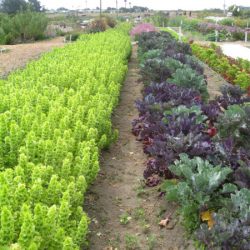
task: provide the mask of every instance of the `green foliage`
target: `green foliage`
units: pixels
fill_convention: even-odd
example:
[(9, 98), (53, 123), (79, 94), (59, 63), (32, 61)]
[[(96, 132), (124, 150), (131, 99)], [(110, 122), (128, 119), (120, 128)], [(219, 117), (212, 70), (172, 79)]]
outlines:
[(7, 207), (3, 207), (1, 213), (1, 221), (0, 238), (1, 240), (0, 245), (8, 245), (13, 242), (12, 241), (14, 238), (14, 219), (10, 209)]
[(250, 237), (249, 233), (250, 227), (249, 219), (250, 213), (250, 189), (243, 189), (233, 192), (230, 197), (222, 208), (212, 215), (216, 224), (210, 229), (204, 224), (202, 224), (200, 229), (196, 233), (197, 238), (208, 246), (209, 249), (220, 249), (222, 245), (227, 249), (249, 249), (250, 243)]
[(126, 234), (125, 237), (125, 246), (126, 250), (135, 250), (140, 248), (139, 243), (137, 236), (132, 235), (128, 234)]
[(183, 24), (182, 26), (185, 31), (194, 31), (198, 30), (198, 27), (201, 21), (202, 20), (194, 19), (184, 19)]
[(163, 12), (160, 11), (158, 12), (151, 17), (150, 16), (150, 20), (156, 27), (160, 27), (164, 26), (162, 27), (168, 26), (168, 16)]
[(149, 51), (143, 54), (142, 55), (140, 59), (140, 63), (143, 63), (141, 64), (145, 63), (145, 61), (149, 59), (153, 59), (159, 57), (161, 55), (162, 51), (163, 50), (157, 49), (152, 49), (154, 50), (149, 50)]
[[(78, 32), (72, 32), (74, 33), (70, 33), (65, 36), (65, 40), (68, 42), (69, 41), (75, 41), (79, 38), (82, 33)], [(60, 31), (59, 32), (60, 34)]]
[(199, 124), (203, 123), (207, 118), (203, 113), (200, 108), (199, 106), (193, 106), (189, 108), (183, 105), (181, 105), (177, 107), (165, 112), (164, 115), (169, 114), (176, 114), (174, 115), (186, 114), (187, 116), (191, 114), (195, 114), (196, 119), (196, 123)]
[(190, 160), (186, 154), (180, 154), (180, 160), (175, 161), (175, 164), (169, 167), (172, 173), (181, 179), (176, 183), (172, 180), (168, 180), (163, 184), (162, 188), (166, 193), (167, 200), (178, 202), (181, 206), (180, 209), (180, 213), (183, 218), (183, 223), (189, 232), (192, 232), (197, 229), (200, 223), (200, 211), (210, 209), (212, 210), (217, 208), (223, 201), (223, 197), (218, 191), (222, 186), (225, 181), (232, 170), (229, 168), (217, 166), (213, 166), (207, 161), (205, 161), (198, 157)]
[(184, 22), (186, 20), (185, 17), (180, 16), (177, 16), (170, 18), (168, 24), (169, 27), (179, 27), (183, 21)]
[(207, 100), (209, 96), (204, 78), (202, 75), (197, 75), (195, 71), (189, 67), (185, 65), (183, 66), (185, 67), (177, 69), (175, 73), (173, 74), (171, 80), (170, 78), (170, 82), (180, 86), (197, 90), (201, 93), (202, 98), (205, 100)]
[(227, 138), (229, 134), (234, 140), (234, 143), (239, 147), (243, 147), (247, 149), (250, 149), (249, 135), (250, 135), (250, 107), (246, 106), (235, 105), (231, 105), (219, 118), (218, 121), (217, 126), (219, 130), (218, 136), (220, 139)]
[(4, 0), (0, 2), (0, 10), (5, 13), (10, 14), (15, 14), (21, 11), (23, 11), (27, 8), (27, 4), (25, 0)]
[(250, 85), (250, 80), (249, 61), (245, 60), (235, 60), (231, 58), (229, 58), (223, 55), (217, 46), (213, 45), (209, 47), (204, 47), (197, 44), (192, 44), (192, 50), (195, 55), (200, 59), (206, 63), (217, 72), (223, 76), (228, 82), (238, 85), (244, 89), (247, 89)]
[(4, 0), (0, 2), (0, 11), (1, 11), (8, 14), (16, 14), (20, 12), (30, 10), (36, 12), (41, 12), (42, 10), (42, 8), (40, 2), (37, 0), (27, 0), (29, 1), (21, 0)]
[(1, 90), (0, 119), (0, 169), (0, 209), (1, 213), (0, 244), (7, 247), (14, 245), (17, 249), (79, 249), (86, 244), (86, 236), (89, 221), (86, 214), (81, 210), (87, 185), (93, 181), (99, 170), (99, 153), (102, 148), (107, 147), (115, 138), (117, 132), (113, 133), (111, 121), (112, 112), (118, 103), (121, 86), (127, 71), (127, 62), (131, 49), (130, 39), (128, 35), (129, 26), (125, 26), (94, 35), (83, 35), (77, 42), (43, 55), (40, 60), (29, 63), (25, 69), (11, 74), (6, 80), (2, 80), (0, 86)]
[(20, 13), (19, 13), (13, 17), (13, 29), (17, 32), (18, 36), (19, 37), (20, 37), (22, 41), (30, 40), (32, 39), (37, 40), (43, 38), (48, 22), (47, 18), (44, 14), (33, 12), (28, 11)]
[(42, 11), (42, 7), (39, 1), (37, 0), (28, 0), (28, 8), (29, 8), (33, 11), (37, 12), (41, 12)]
[(45, 31), (47, 27), (48, 21), (47, 17), (42, 13), (33, 12), (29, 11), (21, 12), (13, 16), (3, 15), (0, 14), (0, 44), (12, 44), (18, 42), (23, 42), (29, 40), (36, 40), (41, 39), (45, 37)]
[(121, 225), (122, 224), (123, 225), (127, 225), (130, 221), (132, 218), (132, 217), (126, 212), (122, 214), (119, 219)]

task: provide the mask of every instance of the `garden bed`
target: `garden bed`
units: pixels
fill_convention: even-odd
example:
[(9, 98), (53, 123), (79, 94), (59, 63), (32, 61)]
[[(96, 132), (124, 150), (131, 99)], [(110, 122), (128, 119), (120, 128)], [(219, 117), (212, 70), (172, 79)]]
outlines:
[(203, 248), (248, 249), (250, 240), (248, 232), (250, 226), (248, 218), (250, 211), (250, 171), (249, 167), (250, 161), (248, 137), (250, 133), (250, 110), (247, 104), (250, 100), (246, 93), (238, 87), (228, 85), (223, 88), (220, 96), (213, 100), (208, 101), (207, 85), (203, 67), (192, 55), (190, 47), (186, 44), (175, 41), (171, 35), (164, 33), (143, 33), (139, 40), (139, 57), (141, 65), (141, 71), (145, 86), (143, 99), (137, 102), (137, 107), (139, 111), (139, 118), (133, 122), (133, 132), (139, 141), (143, 142), (143, 148), (148, 157), (146, 168), (144, 172), (144, 176), (148, 186), (156, 186), (162, 183), (162, 194), (166, 195), (167, 200), (176, 202), (180, 204), (179, 212), (184, 226), (194, 239), (198, 248)]
[(117, 132), (112, 129), (111, 117), (113, 110), (118, 104), (121, 87), (127, 71), (127, 64), (131, 49), (130, 40), (128, 33), (130, 26), (126, 24), (102, 33), (83, 36), (77, 42), (43, 55), (40, 60), (29, 63), (25, 69), (10, 74), (6, 80), (1, 80), (1, 117), (0, 154), (1, 170), (0, 174), (1, 218), (0, 248), (21, 249), (80, 249), (86, 246), (89, 220), (82, 207), (85, 192), (89, 184), (93, 182), (99, 170), (99, 155), (101, 150), (106, 148), (117, 139)]

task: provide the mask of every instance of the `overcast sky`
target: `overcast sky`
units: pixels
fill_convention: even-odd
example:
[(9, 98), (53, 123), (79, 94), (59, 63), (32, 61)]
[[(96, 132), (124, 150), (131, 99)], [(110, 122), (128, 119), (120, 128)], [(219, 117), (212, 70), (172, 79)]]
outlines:
[[(161, 10), (184, 9), (189, 10), (193, 10), (209, 8), (223, 8), (224, 0), (127, 0), (127, 2), (131, 2), (132, 6), (134, 5), (143, 6), (149, 7), (150, 9)], [(98, 0), (40, 0), (41, 4), (50, 9), (54, 9), (60, 7), (65, 7), (71, 9), (82, 8), (86, 8), (86, 2), (88, 8), (94, 8), (98, 6), (100, 1)], [(234, 4), (239, 5), (250, 6), (250, 0), (225, 0), (227, 7)], [(116, 0), (102, 0), (103, 4), (103, 8), (110, 7), (115, 7)], [(118, 0), (119, 7), (125, 7), (124, 0)]]

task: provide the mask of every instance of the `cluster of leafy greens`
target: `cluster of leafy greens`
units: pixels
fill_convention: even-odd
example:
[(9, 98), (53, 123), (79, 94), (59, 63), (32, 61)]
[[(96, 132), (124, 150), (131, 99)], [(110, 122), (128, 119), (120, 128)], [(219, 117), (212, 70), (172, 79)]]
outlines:
[[(169, 33), (165, 32), (159, 35), (158, 33), (148, 32), (141, 35), (139, 39), (139, 56), (141, 64), (141, 72), (143, 79), (145, 83), (156, 82), (162, 82), (167, 81), (183, 87), (191, 88), (199, 91), (202, 96), (204, 100), (208, 99), (208, 95), (205, 78), (203, 74), (204, 71), (199, 61), (193, 56), (189, 45), (187, 44), (175, 41)], [(151, 36), (149, 39), (149, 33)]]
[(178, 202), (180, 206), (180, 212), (185, 226), (199, 241), (210, 249), (222, 248), (227, 249), (249, 249), (249, 218), (250, 203), (249, 199), (250, 177), (250, 145), (248, 140), (250, 133), (250, 109), (248, 105), (250, 99), (240, 87), (230, 85), (224, 86), (221, 90), (222, 95), (208, 102), (208, 95), (206, 83), (206, 78), (203, 74), (204, 70), (199, 62), (192, 54), (189, 45), (176, 41), (167, 33), (142, 33), (139, 42), (139, 57), (142, 75), (145, 83), (143, 100), (137, 101), (136, 105), (139, 111), (139, 118), (133, 121), (133, 132), (143, 144), (144, 151), (149, 157), (144, 174), (148, 186), (156, 186), (163, 179), (170, 179), (165, 181), (162, 188), (169, 200)]
[(174, 164), (168, 168), (173, 172), (178, 179), (177, 183), (170, 180), (165, 181), (162, 188), (166, 193), (166, 198), (171, 201), (177, 201), (180, 205), (180, 212), (184, 220), (184, 224), (188, 230), (193, 231), (199, 226), (200, 219), (199, 217), (200, 211), (213, 210), (222, 205), (222, 198), (223, 192), (228, 189), (228, 184), (223, 184), (227, 177), (232, 171), (230, 168), (218, 166), (214, 166), (198, 157), (191, 159), (185, 154), (180, 154), (180, 160), (176, 160)]

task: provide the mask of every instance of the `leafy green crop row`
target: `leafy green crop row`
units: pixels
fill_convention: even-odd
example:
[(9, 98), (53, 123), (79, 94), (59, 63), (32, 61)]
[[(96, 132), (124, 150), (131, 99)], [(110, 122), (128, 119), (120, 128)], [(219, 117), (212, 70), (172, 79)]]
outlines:
[(237, 60), (233, 59), (223, 55), (220, 51), (218, 47), (214, 45), (212, 45), (208, 47), (201, 46), (197, 44), (193, 44), (192, 47), (193, 53), (200, 59), (206, 63), (217, 72), (223, 76), (227, 81), (233, 84), (236, 84), (245, 89), (249, 88), (250, 84), (249, 62), (246, 61), (241, 59)]
[(88, 219), (82, 208), (85, 191), (87, 187), (95, 178), (99, 169), (99, 150), (106, 147), (115, 139), (117, 133), (112, 133), (111, 114), (118, 102), (121, 85), (127, 71), (127, 62), (131, 49), (130, 40), (128, 34), (129, 27), (125, 26), (103, 33), (82, 36), (80, 40), (62, 49), (56, 49), (52, 52), (44, 55), (39, 61), (30, 63), (25, 70), (15, 72), (6, 80), (0, 81), (0, 169), (0, 212), (1, 216), (0, 237), (0, 246), (16, 249), (77, 249), (86, 242)]

